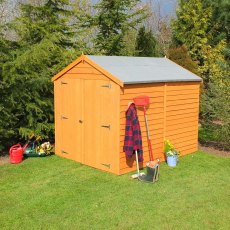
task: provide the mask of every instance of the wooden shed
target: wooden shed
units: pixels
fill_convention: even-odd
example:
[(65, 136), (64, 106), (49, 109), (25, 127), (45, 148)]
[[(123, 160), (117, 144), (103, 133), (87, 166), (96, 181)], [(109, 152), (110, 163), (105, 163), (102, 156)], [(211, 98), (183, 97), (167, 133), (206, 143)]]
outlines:
[[(107, 56), (89, 56), (82, 55), (76, 60), (52, 78), (54, 82), (55, 116), (55, 142), (56, 154), (99, 169), (119, 175), (135, 170), (136, 167), (135, 156), (131, 159), (127, 159), (123, 151), (123, 147), (125, 130), (125, 113), (127, 109), (128, 103), (132, 101), (135, 96), (147, 95), (150, 97), (151, 103), (147, 111), (151, 138), (154, 157), (160, 158), (163, 162), (164, 158), (163, 152), (165, 139), (169, 139), (181, 153), (182, 156), (196, 151), (198, 147), (198, 123), (200, 78), (166, 58), (129, 57)], [(143, 110), (138, 110), (138, 115), (141, 127), (143, 144), (144, 158), (143, 167), (149, 159), (146, 129), (144, 119)]]

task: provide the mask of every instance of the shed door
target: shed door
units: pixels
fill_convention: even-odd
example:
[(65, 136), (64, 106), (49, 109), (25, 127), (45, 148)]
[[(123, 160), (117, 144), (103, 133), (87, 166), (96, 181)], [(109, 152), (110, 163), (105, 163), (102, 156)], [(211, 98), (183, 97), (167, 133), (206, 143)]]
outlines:
[(111, 117), (113, 116), (111, 108), (112, 108), (112, 97), (114, 96), (111, 89), (111, 82), (103, 80), (85, 80), (84, 83), (84, 162), (82, 162), (86, 164), (103, 170), (108, 171), (112, 170), (112, 152), (110, 148), (113, 129)]
[(62, 98), (62, 110), (60, 120), (61, 118), (61, 130), (62, 128), (61, 137), (61, 154), (66, 157), (77, 161), (82, 163), (82, 139), (83, 141), (82, 134), (83, 131), (82, 122), (82, 80), (78, 79), (71, 79), (65, 78), (60, 81), (61, 86)]

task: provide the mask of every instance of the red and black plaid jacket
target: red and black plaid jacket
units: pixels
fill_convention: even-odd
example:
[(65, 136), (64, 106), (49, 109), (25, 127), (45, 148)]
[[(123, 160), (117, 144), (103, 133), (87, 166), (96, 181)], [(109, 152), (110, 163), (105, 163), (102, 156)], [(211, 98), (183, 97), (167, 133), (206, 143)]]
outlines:
[(126, 121), (125, 134), (125, 138), (124, 143), (123, 150), (128, 158), (131, 158), (135, 151), (136, 149), (138, 152), (138, 159), (141, 163), (143, 161), (143, 157), (142, 140), (140, 126), (137, 114), (137, 111), (134, 103), (132, 103), (126, 112)]

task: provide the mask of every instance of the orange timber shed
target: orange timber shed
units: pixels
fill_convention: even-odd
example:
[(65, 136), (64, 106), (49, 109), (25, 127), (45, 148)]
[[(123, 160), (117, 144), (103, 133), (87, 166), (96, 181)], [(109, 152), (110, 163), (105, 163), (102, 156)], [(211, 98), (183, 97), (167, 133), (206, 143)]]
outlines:
[[(151, 139), (154, 158), (158, 158), (163, 161), (165, 159), (163, 151), (164, 147), (164, 139), (169, 139), (181, 153), (182, 156), (196, 151), (198, 146), (198, 123), (200, 78), (166, 58), (129, 57), (107, 56), (94, 56), (82, 55), (76, 60), (52, 78), (54, 82), (55, 117), (55, 138), (56, 154), (99, 169), (119, 175), (135, 170), (136, 166), (135, 156), (131, 159), (127, 159), (123, 151), (123, 147), (125, 130), (125, 114), (128, 105), (135, 97), (143, 95), (149, 95), (151, 103), (147, 111)], [(138, 113), (142, 134), (144, 158), (143, 166), (149, 159), (147, 137), (143, 111), (138, 109)]]

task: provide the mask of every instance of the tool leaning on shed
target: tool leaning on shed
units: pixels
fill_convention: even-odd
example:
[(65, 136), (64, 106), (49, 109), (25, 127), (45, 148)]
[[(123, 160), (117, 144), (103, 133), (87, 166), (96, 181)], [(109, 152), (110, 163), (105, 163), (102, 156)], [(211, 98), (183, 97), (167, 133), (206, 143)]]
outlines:
[[(126, 113), (126, 122), (125, 137), (124, 148), (123, 148), (125, 152), (127, 157), (132, 157), (132, 155), (135, 151), (136, 158), (137, 170), (137, 174), (133, 175), (132, 174), (132, 178), (137, 178), (142, 181), (147, 182), (151, 182), (153, 183), (158, 180), (159, 170), (159, 163), (160, 163), (159, 159), (154, 160), (153, 158), (152, 147), (151, 143), (147, 117), (146, 112), (147, 108), (150, 104), (150, 100), (148, 96), (141, 96), (134, 98), (134, 103), (131, 103), (128, 107), (128, 109)], [(143, 154), (142, 145), (141, 132), (138, 118), (136, 108), (136, 106), (141, 108), (144, 110), (144, 114), (147, 133), (148, 138), (149, 154), (150, 161), (146, 163), (147, 171), (147, 176), (143, 173), (140, 174), (139, 169), (139, 161), (143, 161)]]

